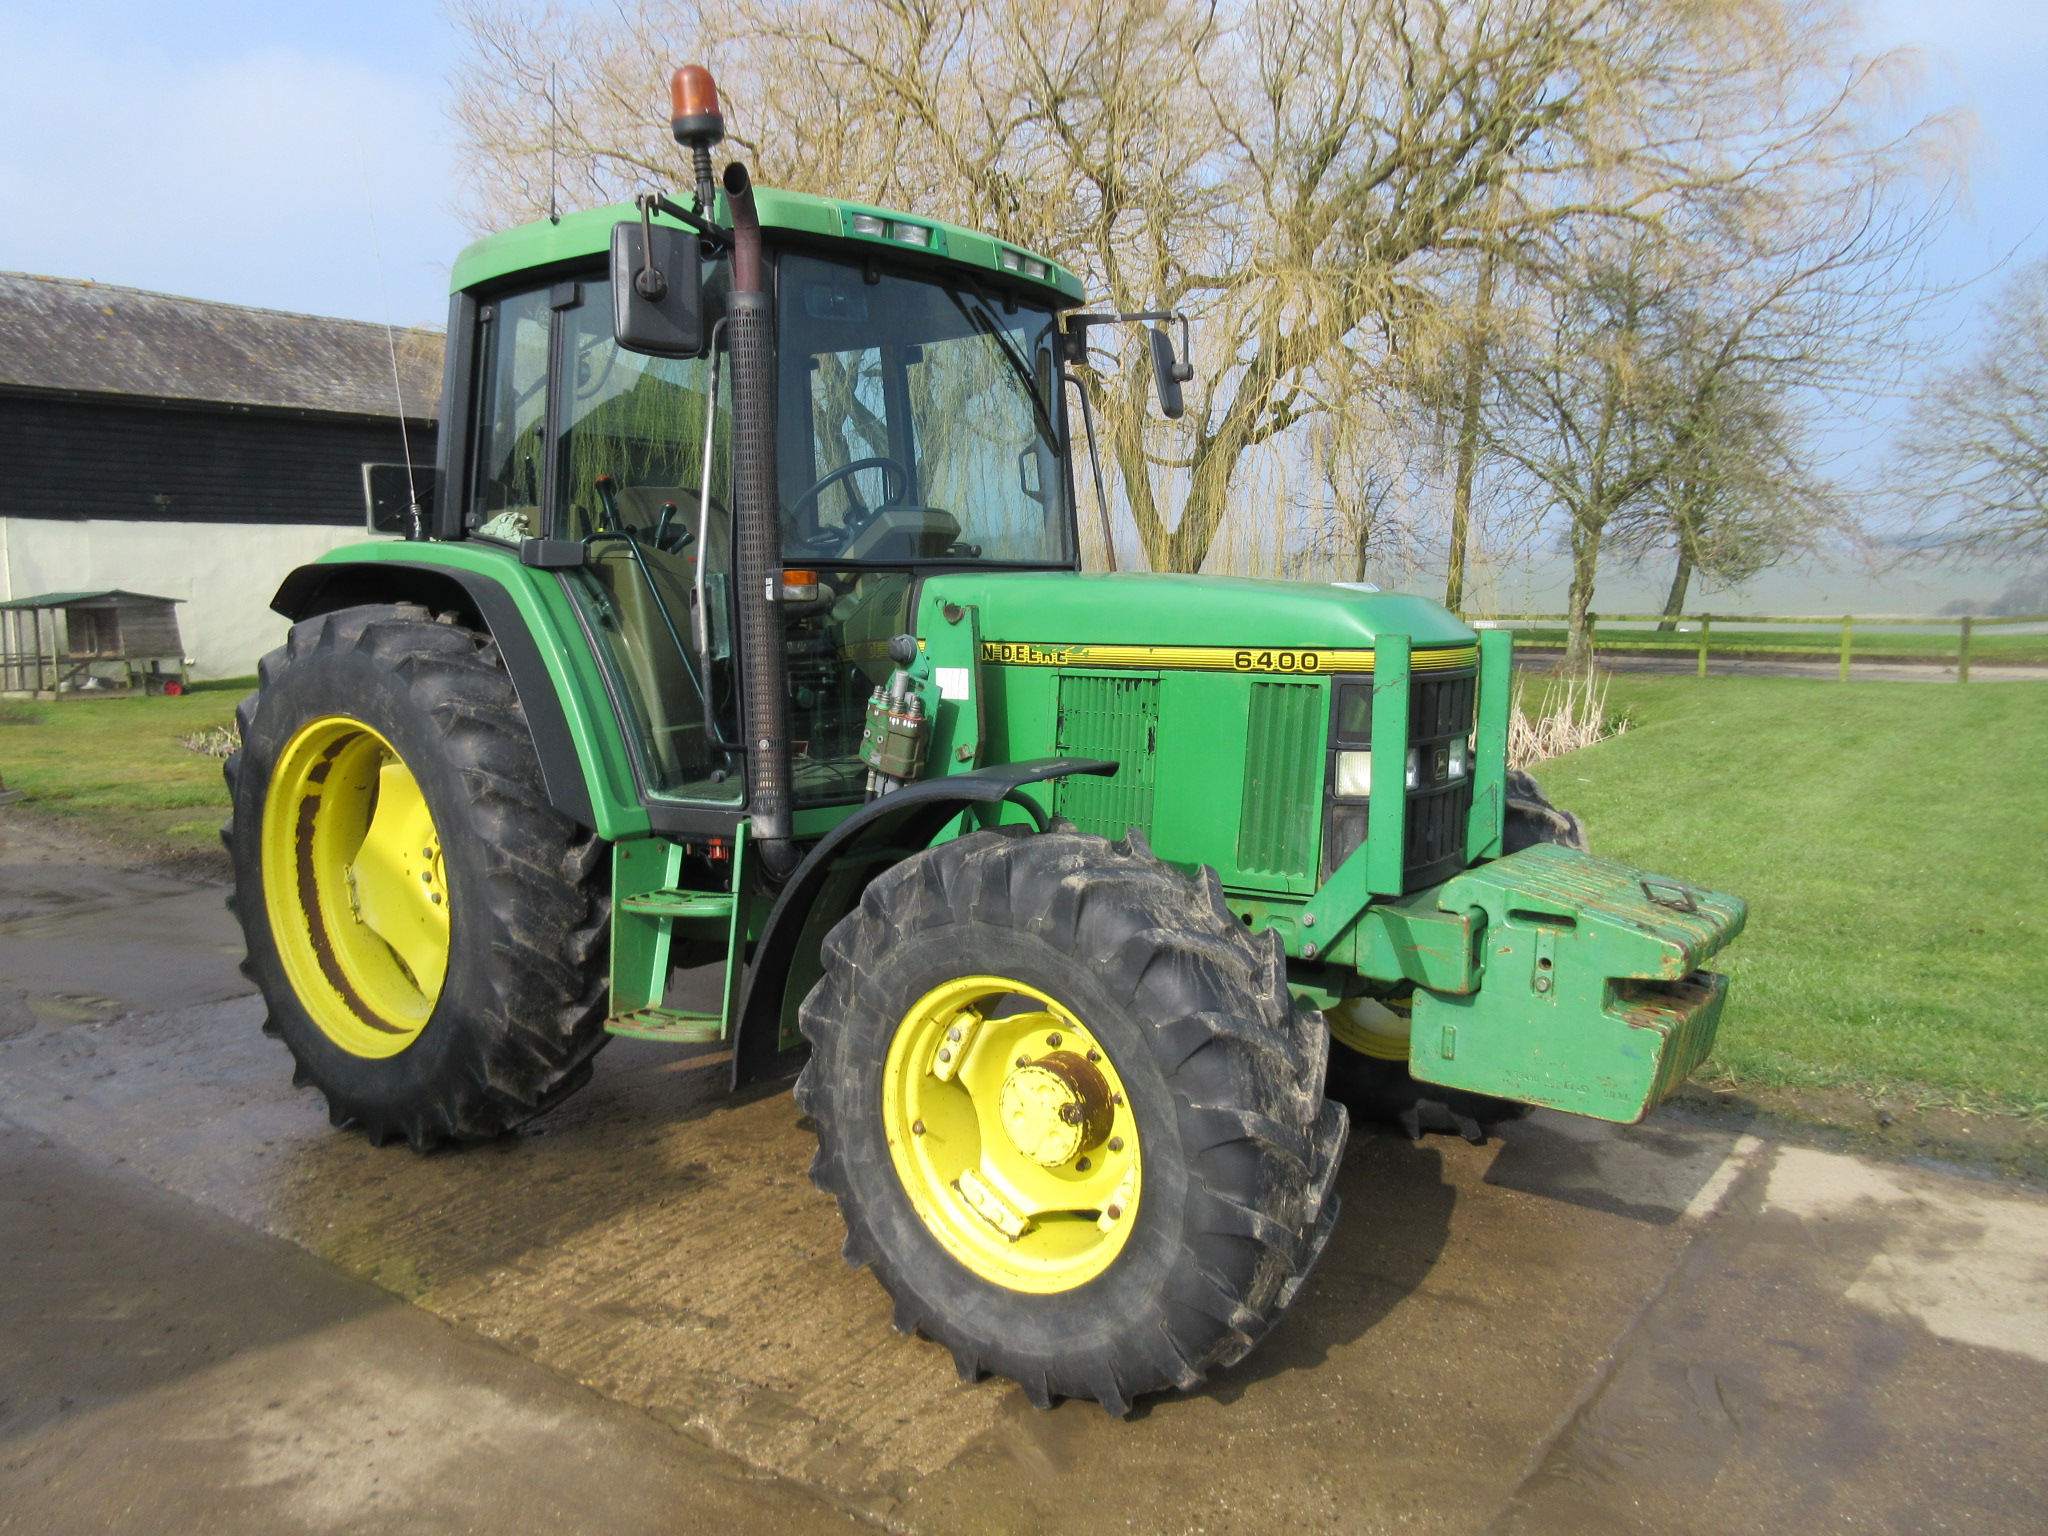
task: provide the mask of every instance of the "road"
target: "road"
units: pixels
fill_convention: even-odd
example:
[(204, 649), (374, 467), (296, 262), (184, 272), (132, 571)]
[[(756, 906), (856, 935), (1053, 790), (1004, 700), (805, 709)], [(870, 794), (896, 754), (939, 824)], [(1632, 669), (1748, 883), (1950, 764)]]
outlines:
[(1539, 1113), (1484, 1146), (1361, 1130), (1342, 1174), (1343, 1220), (1320, 1269), (1283, 1325), (1249, 1360), (1192, 1397), (1152, 1400), (1122, 1423), (1083, 1403), (1034, 1412), (1007, 1383), (960, 1384), (939, 1348), (893, 1334), (880, 1288), (840, 1260), (837, 1212), (805, 1179), (812, 1141), (785, 1090), (722, 1098), (716, 1057), (617, 1041), (586, 1092), (514, 1137), (424, 1158), (330, 1129), (233, 967), (238, 948), (217, 887), (131, 870), (95, 850), (13, 822), (0, 835), (0, 1531), (522, 1532), (884, 1528), (904, 1532), (1255, 1532), (1748, 1533), (1796, 1520), (1801, 1532), (2040, 1532), (2048, 1493), (2048, 1197), (1952, 1170), (1882, 1164), (1663, 1117), (1629, 1130)]

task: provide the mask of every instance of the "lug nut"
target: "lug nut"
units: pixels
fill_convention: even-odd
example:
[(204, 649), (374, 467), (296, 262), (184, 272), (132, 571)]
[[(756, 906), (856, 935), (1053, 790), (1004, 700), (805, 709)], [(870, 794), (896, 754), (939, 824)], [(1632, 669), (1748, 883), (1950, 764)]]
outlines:
[(1122, 1137), (1111, 1137), (1107, 1144), (1108, 1150), (1112, 1152), (1119, 1152), (1124, 1148), (1124, 1143)]
[(1116, 1092), (1111, 1094), (1111, 1103), (1120, 1106), (1124, 1104), (1124, 1097), (1121, 1092)]
[(1091, 1160), (1084, 1156), (1077, 1160), (1075, 1166), (1077, 1170), (1084, 1172), (1089, 1170), (1091, 1166)]
[(923, 1121), (920, 1119), (913, 1122), (912, 1130), (915, 1135), (921, 1136), (926, 1134), (926, 1127)]
[(948, 1030), (947, 1039), (956, 1043), (962, 1039), (962, 1031), (959, 1026), (955, 1026)]
[(1016, 1060), (1016, 1066), (1020, 1068), (1030, 1065), (1028, 1055), (1020, 1055)]
[(1056, 1032), (1048, 1035), (1047, 1040), (1048, 1047), (1057, 1048), (1062, 1044), (1062, 1035)]
[(950, 1062), (952, 1053), (949, 1048), (941, 1047), (937, 1054), (938, 1060), (942, 1062)]
[(1110, 1204), (1106, 1210), (1106, 1214), (1112, 1221), (1119, 1220), (1122, 1214), (1121, 1207), (1115, 1204)]
[(1098, 1050), (1091, 1048), (1086, 1052), (1086, 1059), (1091, 1062), (1098, 1062), (1102, 1059), (1101, 1054)]

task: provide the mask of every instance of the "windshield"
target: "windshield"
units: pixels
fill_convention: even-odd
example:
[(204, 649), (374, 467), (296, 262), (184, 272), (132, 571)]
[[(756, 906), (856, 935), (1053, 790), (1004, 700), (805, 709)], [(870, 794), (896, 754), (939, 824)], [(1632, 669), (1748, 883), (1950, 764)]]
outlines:
[(780, 261), (780, 481), (786, 560), (813, 564), (894, 564), (942, 560), (1064, 565), (1072, 560), (1071, 519), (1058, 439), (1054, 315), (1005, 293), (987, 293), (966, 278), (913, 279), (859, 265), (792, 253)]

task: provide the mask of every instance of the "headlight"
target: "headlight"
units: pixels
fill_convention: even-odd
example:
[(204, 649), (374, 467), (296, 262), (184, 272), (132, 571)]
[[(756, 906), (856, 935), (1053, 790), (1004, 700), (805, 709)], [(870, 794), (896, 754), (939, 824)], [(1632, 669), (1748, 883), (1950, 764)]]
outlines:
[(1469, 743), (1466, 739), (1460, 738), (1453, 741), (1449, 747), (1448, 770), (1449, 776), (1454, 779), (1465, 777), (1469, 769)]
[(1422, 756), (1420, 747), (1412, 747), (1407, 751), (1405, 781), (1406, 789), (1413, 790), (1420, 786), (1422, 769)]
[(1336, 755), (1335, 794), (1341, 798), (1368, 798), (1371, 792), (1371, 751), (1339, 751)]

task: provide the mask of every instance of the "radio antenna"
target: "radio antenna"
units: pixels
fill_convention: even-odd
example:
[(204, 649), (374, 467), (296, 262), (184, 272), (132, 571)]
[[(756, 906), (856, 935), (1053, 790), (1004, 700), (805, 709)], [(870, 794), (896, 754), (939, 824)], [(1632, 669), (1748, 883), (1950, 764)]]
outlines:
[(364, 145), (360, 136), (357, 143), (359, 170), (361, 174), (387, 345), (408, 493), (408, 513), (412, 537), (416, 539), (422, 536), (422, 509), (411, 455), (407, 414), (394, 327), (390, 319), (391, 305)]
[(559, 179), (558, 174), (558, 124), (556, 104), (556, 65), (551, 61), (548, 67), (547, 97), (549, 116), (550, 191), (549, 219), (552, 224), (560, 224), (558, 200)]

